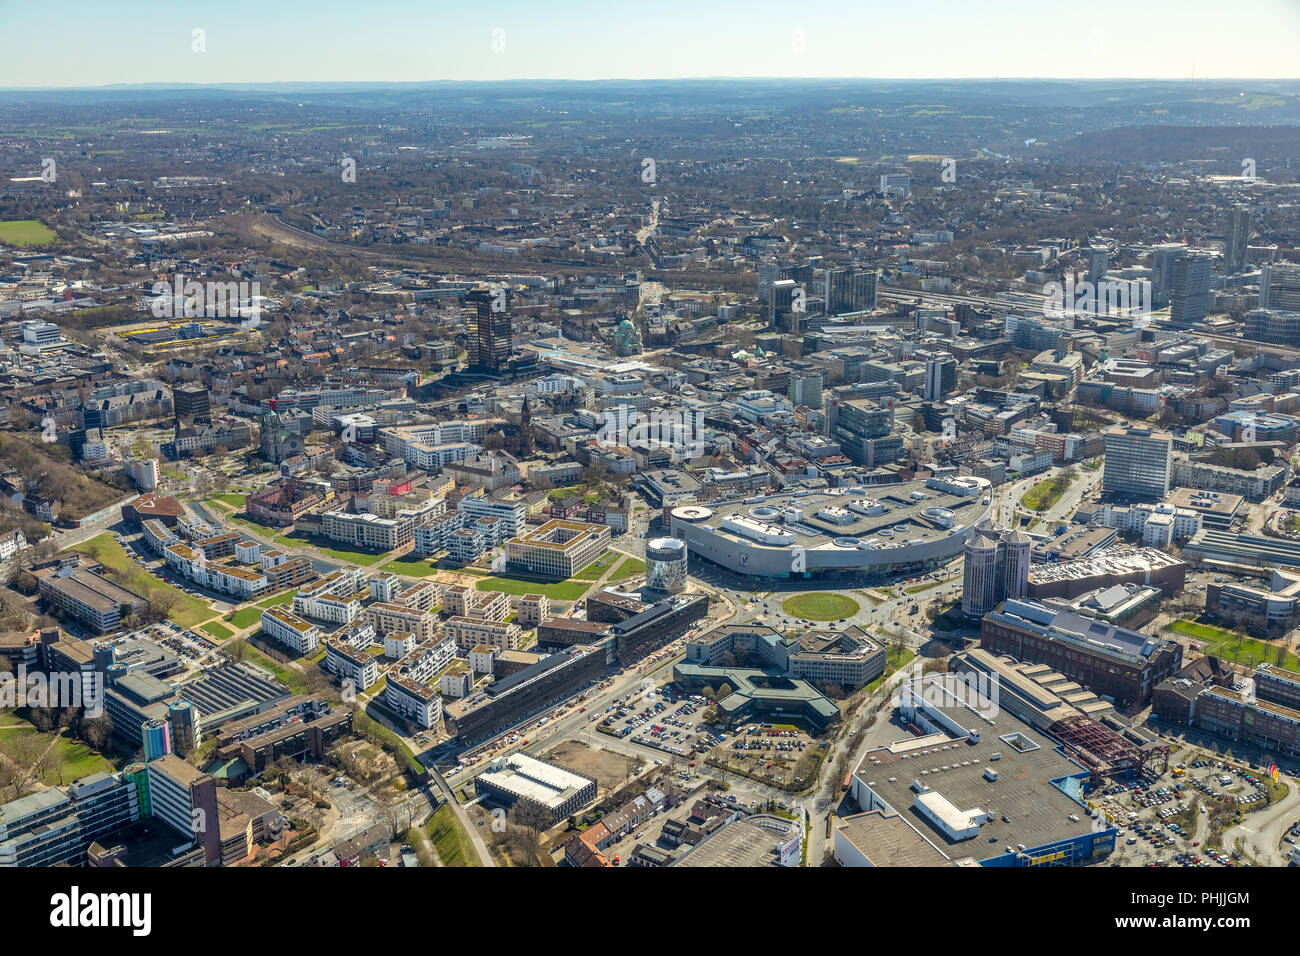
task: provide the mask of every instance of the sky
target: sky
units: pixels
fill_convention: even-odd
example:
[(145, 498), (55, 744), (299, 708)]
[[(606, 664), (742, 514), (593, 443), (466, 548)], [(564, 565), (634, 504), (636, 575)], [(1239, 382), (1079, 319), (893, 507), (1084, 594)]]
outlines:
[(1300, 0), (821, 0), (360, 0), (66, 0), (0, 0), (0, 88), (80, 87), (131, 84), (484, 81), (514, 79), (665, 79), (697, 77), (1068, 78), (1300, 78)]

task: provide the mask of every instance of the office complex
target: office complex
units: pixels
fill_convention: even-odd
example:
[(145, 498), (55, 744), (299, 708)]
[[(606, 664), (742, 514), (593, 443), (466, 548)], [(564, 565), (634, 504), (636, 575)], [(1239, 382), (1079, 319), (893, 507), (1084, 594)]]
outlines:
[(1245, 270), (1251, 223), (1249, 210), (1243, 206), (1237, 206), (1229, 211), (1225, 232), (1223, 270), (1224, 275), (1237, 275)]
[(956, 389), (956, 379), (957, 363), (953, 358), (930, 358), (926, 363), (924, 394), (925, 400), (935, 402), (942, 401), (943, 397)]
[(1300, 313), (1300, 264), (1285, 262), (1265, 263), (1261, 268), (1259, 306), (1262, 309), (1295, 313)]
[(489, 770), (475, 777), (475, 792), (490, 802), (507, 807), (525, 805), (540, 811), (554, 824), (584, 808), (596, 798), (597, 780), (521, 752), (494, 759)]
[(464, 743), (476, 743), (546, 709), (602, 677), (605, 670), (605, 654), (589, 648), (574, 647), (550, 655), (506, 678), (495, 681), (481, 691), (445, 706), (444, 717), (448, 729)]
[(671, 594), (677, 594), (684, 590), (687, 582), (688, 550), (686, 543), (678, 539), (669, 537), (653, 539), (646, 544), (646, 585), (652, 590), (661, 591)]
[(1103, 492), (1122, 500), (1136, 500), (1159, 501), (1168, 496), (1171, 484), (1173, 437), (1169, 434), (1144, 428), (1116, 426), (1104, 432), (1105, 458), (1102, 487)]
[(610, 529), (606, 526), (561, 519), (552, 519), (539, 527), (530, 529), (506, 542), (507, 563), (509, 567), (539, 575), (561, 579), (568, 578), (589, 565), (602, 555), (608, 547), (611, 536)]
[(0, 867), (21, 867), (84, 866), (87, 862), (87, 852), (94, 841), (139, 819), (142, 812), (136, 786), (125, 775), (100, 772), (74, 781), (65, 788), (47, 788), (0, 806)]
[(1300, 348), (1300, 310), (1286, 310), (1279, 308), (1262, 308), (1252, 310), (1246, 314), (1243, 326), (1243, 337), (1250, 340), (1272, 344)]
[(1170, 323), (1178, 328), (1189, 328), (1203, 321), (1209, 310), (1209, 293), (1213, 258), (1203, 253), (1189, 252), (1176, 260), (1173, 266), (1170, 294)]
[(832, 316), (858, 312), (871, 311), (877, 308), (877, 289), (878, 277), (876, 271), (854, 267), (835, 267), (826, 270), (824, 284), (824, 307), (827, 314)]

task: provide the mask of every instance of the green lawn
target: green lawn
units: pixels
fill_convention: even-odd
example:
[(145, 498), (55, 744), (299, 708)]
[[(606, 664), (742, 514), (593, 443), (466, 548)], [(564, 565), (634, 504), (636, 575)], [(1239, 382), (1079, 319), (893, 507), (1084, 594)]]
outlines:
[(305, 681), (303, 675), (297, 670), (278, 663), (260, 652), (251, 642), (247, 642), (247, 660), (269, 671), (293, 693), (302, 693), (305, 688)]
[(1046, 510), (1059, 501), (1074, 477), (1070, 475), (1061, 475), (1041, 481), (1032, 487), (1021, 497), (1020, 504), (1028, 510)]
[(215, 496), (218, 499), (236, 508), (244, 508), (248, 495), (231, 493), (226, 493)]
[[(53, 746), (63, 756), (62, 781), (65, 784), (99, 771), (112, 771), (116, 768), (112, 761), (77, 740), (61, 735)], [(42, 747), (49, 744), (49, 735), (38, 731), (35, 727), (28, 725), (24, 727), (0, 730), (0, 744), (8, 745), (17, 738), (29, 736), (38, 738)], [(42, 779), (47, 786), (55, 786), (60, 784), (60, 775), (56, 769), (49, 769)], [(20, 719), (9, 713), (3, 722), (10, 725)]]
[(904, 588), (905, 594), (913, 594), (921, 592), (947, 582), (939, 580), (933, 580), (910, 586)]
[(591, 587), (591, 582), (569, 580), (557, 582), (543, 582), (503, 576), (491, 575), (475, 583), (475, 589), (482, 591), (500, 592), (510, 595), (520, 595), (532, 593), (540, 593), (553, 600), (576, 601)]
[(593, 582), (599, 580), (607, 570), (613, 566), (614, 561), (617, 556), (614, 552), (607, 552), (591, 564), (574, 575), (574, 580)]
[[(1199, 643), (1199, 650), (1207, 654), (1252, 666), (1261, 663), (1277, 663), (1277, 645), (1273, 645), (1224, 630), (1187, 620), (1177, 620), (1168, 625), (1167, 629), (1181, 635), (1196, 639)], [(1300, 669), (1300, 659), (1288, 651), (1279, 666), (1294, 670)]]
[(386, 563), (381, 566), (380, 570), (411, 577), (424, 577), (431, 576), (436, 570), (428, 559), (420, 559), (404, 557)]
[(874, 691), (900, 669), (908, 664), (916, 655), (915, 649), (905, 647), (901, 648), (891, 645), (887, 649), (887, 666), (884, 672), (867, 686), (868, 691)]
[(219, 640), (224, 640), (232, 636), (235, 633), (230, 628), (217, 621), (211, 621), (200, 626), (200, 629), (206, 632), (213, 637)]
[(293, 598), (298, 592), (299, 588), (292, 588), (277, 593), (256, 603), (257, 607), (265, 609), (281, 604), (292, 603)]
[(827, 592), (813, 592), (788, 598), (781, 604), (787, 614), (807, 620), (818, 621), (835, 621), (855, 615), (861, 607), (854, 599), (842, 594)]
[(181, 627), (190, 628), (214, 616), (212, 609), (205, 601), (185, 593), (160, 580), (130, 558), (109, 532), (105, 532), (71, 548), (76, 551), (88, 554), (93, 547), (97, 547), (98, 559), (106, 568), (128, 572), (130, 589), (148, 598), (169, 592), (174, 593), (179, 600), (168, 618)]
[(468, 835), (450, 806), (445, 804), (435, 812), (426, 825), (426, 831), (433, 843), (444, 866), (449, 867), (467, 867), (480, 866), (481, 862), (473, 848)]
[[(111, 771), (115, 769), (113, 762), (84, 743), (64, 737), (60, 737), (55, 747), (63, 753), (65, 763), (63, 769), (62, 778), (65, 783), (102, 771)], [(47, 772), (45, 780), (47, 784), (56, 784), (58, 780), (58, 773)]]
[(643, 560), (629, 557), (625, 559), (611, 575), (609, 581), (613, 582), (622, 580), (645, 572), (646, 565)]
[(0, 222), (0, 242), (21, 247), (35, 245), (41, 245), (49, 243), (57, 238), (55, 233), (38, 220), (12, 220)]
[(242, 524), (254, 531), (277, 540), (275, 536), (280, 534), (284, 529), (274, 526), (262, 524), (244, 515), (236, 515), (231, 518), (232, 521)]
[(278, 536), (274, 540), (289, 547), (312, 547), (324, 554), (344, 562), (367, 566), (372, 565), (384, 559), (388, 553), (377, 554), (357, 549), (346, 548), (337, 544), (331, 547), (327, 547), (310, 536), (297, 531), (293, 531)]
[(230, 623), (237, 629), (242, 630), (251, 626), (260, 621), (261, 616), (263, 609), (258, 606), (254, 605), (241, 608), (232, 615), (229, 619)]

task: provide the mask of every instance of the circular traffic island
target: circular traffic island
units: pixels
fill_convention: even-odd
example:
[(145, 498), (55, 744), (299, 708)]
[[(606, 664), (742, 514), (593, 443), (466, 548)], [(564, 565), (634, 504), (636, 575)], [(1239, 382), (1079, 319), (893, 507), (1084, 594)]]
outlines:
[(787, 598), (782, 604), (783, 611), (792, 616), (811, 621), (838, 621), (855, 615), (860, 609), (858, 602), (843, 594), (827, 592), (811, 592)]

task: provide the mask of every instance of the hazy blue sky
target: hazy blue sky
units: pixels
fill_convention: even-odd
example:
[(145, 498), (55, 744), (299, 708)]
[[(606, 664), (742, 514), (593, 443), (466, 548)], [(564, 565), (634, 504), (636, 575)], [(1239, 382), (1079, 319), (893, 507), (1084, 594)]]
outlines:
[[(723, 76), (878, 77), (1300, 77), (1300, 0), (870, 0), (532, 0), (404, 1), (392, 0), (220, 0), (180, 0), (0, 0), (0, 87), (96, 86), (123, 83), (221, 83), (225, 82), (659, 78)], [(205, 30), (206, 53), (193, 52), (193, 30)], [(493, 52), (494, 32), (500, 30), (505, 50)]]

